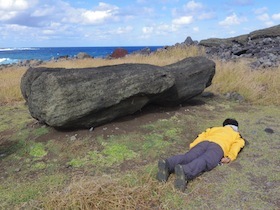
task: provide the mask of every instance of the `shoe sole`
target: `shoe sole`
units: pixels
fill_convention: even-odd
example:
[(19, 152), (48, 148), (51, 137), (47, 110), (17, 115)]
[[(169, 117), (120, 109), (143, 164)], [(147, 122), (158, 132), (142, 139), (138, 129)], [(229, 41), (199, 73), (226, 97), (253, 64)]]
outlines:
[(167, 182), (168, 176), (169, 176), (168, 171), (168, 169), (165, 161), (164, 160), (160, 160), (158, 163), (158, 167), (157, 180), (161, 182)]
[(177, 165), (175, 168), (176, 179), (175, 180), (174, 184), (175, 188), (181, 191), (182, 192), (184, 192), (186, 188), (186, 179), (183, 169), (181, 165)]

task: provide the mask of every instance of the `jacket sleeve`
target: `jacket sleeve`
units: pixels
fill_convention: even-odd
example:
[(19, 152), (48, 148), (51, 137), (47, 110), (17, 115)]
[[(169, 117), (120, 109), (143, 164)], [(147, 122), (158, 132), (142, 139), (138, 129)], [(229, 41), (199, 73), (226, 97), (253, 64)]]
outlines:
[(239, 136), (238, 136), (235, 142), (231, 145), (230, 150), (228, 154), (228, 156), (231, 160), (232, 161), (236, 159), (239, 152), (245, 145), (245, 143), (244, 139), (243, 139)]
[(207, 139), (208, 134), (210, 130), (210, 128), (207, 129), (207, 130), (198, 135), (198, 136), (190, 145), (190, 150), (192, 148), (199, 143)]

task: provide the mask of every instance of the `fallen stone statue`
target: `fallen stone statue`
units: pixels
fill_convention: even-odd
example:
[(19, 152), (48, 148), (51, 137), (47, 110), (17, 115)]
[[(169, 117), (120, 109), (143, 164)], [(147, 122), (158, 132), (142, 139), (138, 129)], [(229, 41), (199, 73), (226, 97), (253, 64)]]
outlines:
[(134, 113), (142, 108), (146, 105), (151, 103), (163, 106), (175, 106), (203, 92), (204, 89), (210, 85), (215, 72), (215, 63), (204, 57), (191, 57), (170, 65), (162, 67), (146, 64), (123, 64), (111, 66), (106, 66), (94, 68), (77, 69), (49, 68), (31, 68), (26, 71), (21, 80), (21, 92), (27, 103), (31, 115), (40, 122), (56, 128), (91, 128), (111, 121), (117, 118)]

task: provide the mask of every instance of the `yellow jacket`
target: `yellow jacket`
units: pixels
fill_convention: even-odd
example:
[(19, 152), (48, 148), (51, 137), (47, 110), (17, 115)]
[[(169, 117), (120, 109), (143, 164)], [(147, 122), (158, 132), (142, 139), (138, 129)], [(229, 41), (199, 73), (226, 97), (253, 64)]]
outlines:
[(241, 137), (239, 133), (235, 131), (229, 126), (226, 126), (222, 127), (218, 127), (208, 128), (206, 131), (199, 134), (197, 138), (190, 144), (190, 149), (199, 143), (203, 141), (208, 141), (213, 142), (219, 145), (222, 149), (224, 153), (224, 157), (228, 157), (232, 160), (236, 159), (239, 152), (244, 146), (245, 142)]

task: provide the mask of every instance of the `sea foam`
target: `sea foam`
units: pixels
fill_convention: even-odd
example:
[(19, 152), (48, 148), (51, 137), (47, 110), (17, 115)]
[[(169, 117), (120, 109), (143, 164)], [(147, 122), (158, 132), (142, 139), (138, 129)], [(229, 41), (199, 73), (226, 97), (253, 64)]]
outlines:
[(18, 61), (18, 59), (3, 58), (0, 58), (0, 65), (4, 64), (8, 64), (17, 63)]

